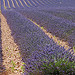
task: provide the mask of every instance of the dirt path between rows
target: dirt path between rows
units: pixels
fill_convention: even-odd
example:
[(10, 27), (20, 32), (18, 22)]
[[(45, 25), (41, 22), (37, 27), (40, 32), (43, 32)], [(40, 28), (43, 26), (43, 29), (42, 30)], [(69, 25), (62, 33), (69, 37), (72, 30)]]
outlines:
[[(6, 69), (3, 73), (2, 71), (2, 74), (0, 74), (1, 75), (21, 75), (22, 72), (21, 67), (23, 65), (22, 62), (23, 64), (22, 59), (20, 56), (19, 50), (17, 45), (16, 45), (12, 36), (11, 35), (11, 31), (4, 16), (1, 14), (1, 28), (2, 34), (1, 32), (2, 46), (3, 62), (3, 66), (4, 64)], [(13, 73), (14, 67), (14, 62), (15, 64), (15, 69), (16, 69)]]

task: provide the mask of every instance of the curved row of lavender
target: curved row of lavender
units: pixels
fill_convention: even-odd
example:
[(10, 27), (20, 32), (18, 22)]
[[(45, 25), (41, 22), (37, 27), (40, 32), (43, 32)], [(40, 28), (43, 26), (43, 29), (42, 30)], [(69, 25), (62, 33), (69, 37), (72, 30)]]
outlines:
[[(68, 62), (73, 61), (75, 62), (75, 56), (72, 55), (74, 53), (73, 50), (69, 49), (70, 50), (65, 51), (64, 47), (61, 47), (58, 45), (50, 38), (37, 26), (34, 24), (29, 20), (25, 17), (19, 13), (15, 11), (10, 10), (8, 11), (3, 11), (2, 13), (5, 17), (7, 21), (7, 23), (9, 26), (11, 30), (11, 34), (13, 37), (15, 42), (19, 47), (22, 58), (22, 60), (25, 64), (25, 70), (29, 73), (27, 74), (24, 73), (24, 75), (29, 75), (31, 73), (36, 71), (37, 73), (37, 71), (41, 72), (42, 68), (41, 65), (43, 65), (43, 63), (47, 63), (51, 62), (64, 58), (64, 60), (67, 60), (68, 58)], [(71, 51), (71, 52), (68, 51), (72, 50)], [(71, 53), (72, 51), (72, 54)]]
[[(71, 38), (67, 41), (71, 40), (71, 42), (69, 42), (73, 45), (71, 46), (75, 45), (75, 37), (74, 39), (75, 35), (74, 35), (75, 30), (74, 27), (75, 29), (75, 24), (70, 21), (67, 20), (63, 18), (57, 18), (61, 16), (56, 17), (58, 12), (50, 10), (50, 12), (49, 12), (46, 10), (48, 7), (44, 6), (47, 2), (48, 3), (49, 3), (49, 7), (51, 4), (51, 6), (61, 6), (57, 3), (59, 3), (59, 0), (55, 1), (51, 0), (34, 0), (32, 1), (37, 2), (38, 6), (38, 8), (33, 7), (32, 6), (33, 10), (31, 8), (27, 9), (29, 8), (23, 8), (26, 10), (20, 10), (19, 12), (18, 7), (19, 8), (16, 3), (15, 0), (13, 0), (15, 5), (17, 9), (16, 11), (11, 9), (12, 10), (7, 9), (9, 10), (2, 11), (2, 13), (5, 17), (10, 28), (12, 33), (11, 35), (13, 36), (15, 42), (19, 47), (22, 58), (22, 60), (25, 64), (25, 70), (29, 73), (24, 73), (24, 75), (31, 75), (31, 73), (36, 72), (36, 73), (39, 72), (41, 73), (43, 68), (42, 65), (45, 64), (49, 64), (51, 62), (55, 63), (56, 62), (58, 61), (56, 60), (60, 60), (62, 59), (69, 62), (67, 64), (70, 62), (74, 62), (75, 63), (75, 57), (75, 56), (72, 55), (74, 54), (73, 50), (69, 49), (66, 52), (64, 48), (65, 47), (61, 47), (58, 45), (50, 38), (37, 26), (29, 20), (26, 18), (28, 18), (34, 21), (38, 24), (46, 29), (47, 31), (52, 33), (52, 34), (61, 38), (62, 37), (64, 38), (66, 34), (68, 34), (67, 38), (69, 35), (70, 37)], [(71, 74), (74, 74), (75, 72), (74, 73), (75, 68), (73, 71), (72, 67), (69, 69), (74, 72)], [(68, 31), (69, 31), (74, 34), (71, 34), (67, 33), (67, 30)], [(6, 6), (8, 6), (7, 1), (8, 0), (4, 0), (6, 1)], [(63, 72), (64, 75), (64, 71), (60, 69), (60, 72)], [(64, 4), (64, 7), (66, 2), (64, 0), (63, 0)], [(20, 2), (19, 1), (19, 5), (22, 9)], [(39, 7), (39, 4), (42, 5), (42, 6)], [(29, 3), (25, 0), (28, 4), (29, 6)], [(43, 10), (40, 9), (43, 9), (45, 10), (43, 12)], [(74, 63), (74, 65), (70, 65), (73, 66), (75, 66), (75, 65)], [(73, 3), (70, 5), (73, 5), (74, 1)], [(45, 9), (43, 8), (43, 6), (45, 7)], [(62, 66), (63, 66), (62, 62), (61, 65)], [(19, 0), (17, 0), (18, 3)], [(67, 1), (70, 2), (70, 0)], [(43, 3), (43, 4), (41, 3), (42, 1)], [(71, 51), (71, 52), (68, 51), (72, 50)], [(53, 2), (49, 2), (50, 1), (51, 1)], [(53, 4), (56, 3), (55, 5)], [(52, 13), (55, 12), (54, 14)], [(71, 15), (73, 16), (72, 13)], [(74, 23), (74, 18), (73, 21)], [(64, 34), (62, 33), (65, 32)], [(65, 63), (64, 64), (66, 67)], [(58, 68), (57, 66), (56, 69)], [(22, 1), (24, 0), (20, 0)], [(30, 1), (32, 0), (28, 0)], [(17, 10), (18, 12), (16, 12)], [(68, 13), (67, 11), (66, 13)], [(69, 30), (67, 29), (71, 29)], [(35, 73), (33, 74), (35, 75)], [(11, 0), (10, 1), (11, 3)], [(67, 5), (68, 7), (68, 4)], [(11, 6), (12, 8), (12, 5)], [(70, 15), (70, 12), (69, 13)], [(72, 32), (71, 30), (72, 29)]]
[[(48, 11), (46, 8), (45, 6), (45, 10), (43, 7), (43, 9), (39, 8), (41, 9), (33, 9), (23, 10), (19, 9), (21, 10), (15, 10), (19, 12), (26, 17), (30, 19), (38, 24), (42, 27), (44, 27), (47, 31), (51, 33), (55, 36), (60, 37), (58, 38), (64, 41), (67, 41), (71, 47), (75, 46), (75, 16), (73, 12), (73, 9), (68, 9), (64, 10), (66, 9), (60, 9), (62, 8), (58, 9), (54, 8), (53, 11), (50, 7), (50, 10), (48, 7)], [(67, 12), (68, 11), (70, 12)], [(60, 16), (57, 16), (58, 15)]]
[[(24, 8), (35, 7), (42, 6), (47, 5), (45, 6), (49, 5), (50, 2), (48, 0), (44, 1), (46, 0), (1, 0), (1, 8), (4, 9), (5, 9), (4, 6), (5, 3), (6, 9), (10, 9), (8, 8), (12, 9), (17, 8), (17, 9), (20, 8)], [(11, 7), (9, 7), (9, 6), (10, 6)], [(15, 6), (15, 7), (14, 8), (14, 6)]]
[(1, 8), (2, 10), (7, 9), (11, 9), (18, 8), (16, 9), (21, 8), (21, 9), (24, 8), (22, 9), (31, 7), (33, 8), (42, 6), (41, 7), (43, 8), (44, 6), (49, 7), (75, 7), (75, 1), (73, 0), (65, 0), (67, 1), (63, 0), (1, 0)]

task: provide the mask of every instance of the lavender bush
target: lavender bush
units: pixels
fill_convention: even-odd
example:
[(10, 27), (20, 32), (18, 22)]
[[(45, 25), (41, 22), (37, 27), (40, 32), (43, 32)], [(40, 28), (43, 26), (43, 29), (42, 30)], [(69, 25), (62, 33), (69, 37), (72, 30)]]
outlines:
[(31, 56), (27, 59), (29, 61), (25, 62), (27, 65), (25, 65), (25, 68), (27, 72), (31, 75), (35, 75), (34, 73), (36, 72), (37, 74), (37, 72), (40, 73), (36, 75), (41, 75), (39, 74), (42, 73), (42, 75), (55, 75), (58, 74), (56, 75), (60, 74), (58, 75), (62, 74), (60, 75), (65, 74), (71, 74), (71, 75), (75, 74), (74, 70), (75, 72), (75, 56), (74, 56), (69, 52), (70, 50), (69, 48), (66, 52), (63, 46), (61, 49), (60, 46), (56, 47), (55, 46), (55, 50), (52, 46), (52, 49), (50, 45), (46, 45), (45, 49), (41, 51), (34, 51)]

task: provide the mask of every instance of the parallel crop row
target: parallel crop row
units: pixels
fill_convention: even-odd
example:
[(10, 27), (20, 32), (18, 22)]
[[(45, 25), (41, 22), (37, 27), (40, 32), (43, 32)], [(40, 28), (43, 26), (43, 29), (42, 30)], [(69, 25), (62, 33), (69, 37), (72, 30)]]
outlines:
[[(62, 7), (62, 6), (66, 6), (66, 5), (68, 6), (71, 5), (71, 6), (74, 6), (74, 3), (71, 3), (71, 1), (70, 0), (66, 0), (66, 2), (65, 2), (65, 0), (61, 1), (60, 0), (57, 0), (57, 1), (56, 0), (1, 0), (1, 7), (2, 9), (7, 9), (7, 8), (26, 8), (26, 7), (39, 7), (42, 6), (43, 9), (43, 6), (48, 6), (48, 7)], [(66, 3), (68, 3), (66, 4)], [(68, 4), (69, 4), (69, 5)]]
[[(11, 34), (9, 35), (13, 37), (13, 40), (16, 44), (17, 45), (23, 62), (23, 66), (20, 68), (24, 70), (23, 71), (24, 75), (74, 75), (75, 73), (75, 38), (75, 18), (74, 14), (75, 14), (73, 10), (68, 10), (49, 8), (49, 5), (52, 5), (53, 7), (53, 4), (59, 5), (59, 0), (55, 1), (57, 0), (1, 0), (1, 4), (2, 14), (4, 17), (6, 21), (8, 27), (9, 27)], [(12, 58), (8, 55), (7, 59), (8, 58), (10, 57), (9, 61), (11, 60), (13, 67), (11, 67), (14, 71), (18, 71), (19, 70), (15, 69), (16, 64), (12, 61)], [(62, 41), (64, 41), (68, 42), (67, 45), (70, 48), (65, 48), (65, 45), (67, 44), (64, 43), (63, 47), (60, 42)], [(61, 40), (57, 42), (60, 44), (56, 44), (58, 43), (52, 38), (58, 38), (58, 40)], [(48, 37), (51, 36), (49, 33), (53, 35), (53, 37)], [(6, 37), (5, 35), (5, 39), (10, 40)], [(8, 28), (6, 26), (7, 31), (9, 31)], [(8, 40), (7, 42), (5, 45), (6, 45), (8, 43)], [(25, 8), (26, 9), (22, 9), (20, 8)], [(32, 9), (30, 8), (28, 7), (32, 7)], [(15, 57), (16, 58), (18, 55), (15, 56)], [(13, 8), (17, 8), (18, 9), (15, 9)], [(6, 25), (4, 22), (3, 24), (4, 24)], [(11, 44), (13, 43), (11, 42), (10, 42)], [(9, 64), (8, 67), (10, 66)], [(10, 11), (9, 9), (10, 7)], [(3, 22), (5, 21), (1, 21)], [(6, 42), (5, 40), (4, 42)], [(43, 31), (44, 30), (46, 31)], [(8, 53), (9, 55), (9, 52)], [(2, 55), (1, 56), (2, 58)]]
[[(52, 74), (73, 74), (75, 69), (75, 57), (71, 54), (70, 50), (73, 52), (74, 51), (70, 49), (69, 48), (66, 52), (64, 48), (65, 47), (61, 47), (58, 45), (50, 38), (38, 27), (33, 23), (24, 17), (30, 18), (28, 19), (31, 19), (37, 23), (41, 26), (41, 25), (49, 31), (53, 31), (51, 33), (53, 32), (54, 34), (57, 29), (60, 33), (61, 32), (64, 31), (65, 27), (67, 29), (72, 27), (74, 25), (71, 25), (71, 26), (65, 22), (66, 24), (65, 25), (61, 25), (61, 23), (64, 23), (65, 20), (60, 19), (55, 17), (56, 16), (50, 15), (48, 16), (47, 14), (36, 11), (32, 12), (30, 9), (30, 12), (26, 10), (27, 11), (22, 11), (21, 9), (21, 14), (17, 12), (13, 11), (7, 11), (3, 12), (3, 14), (7, 20), (7, 22), (11, 30), (12, 34), (11, 34), (13, 37), (15, 42), (19, 47), (22, 58), (23, 62), (24, 60), (25, 69), (30, 75), (34, 73), (34, 75), (35, 75), (35, 72), (39, 72), (36, 74), (40, 73), (44, 73), (41, 75)], [(58, 26), (59, 28), (60, 26), (60, 29), (61, 27), (60, 32)], [(64, 26), (66, 25), (67, 24), (67, 26)], [(62, 29), (63, 27), (63, 30), (61, 30)], [(56, 29), (56, 30), (52, 30), (55, 29)], [(65, 68), (62, 67), (64, 66)], [(56, 25), (57, 23), (57, 27)]]
[[(21, 10), (19, 11), (21, 14), (35, 22), (38, 24), (42, 27), (47, 30), (45, 30), (60, 38), (61, 39), (68, 42), (71, 47), (75, 46), (75, 38), (74, 37), (75, 37), (75, 33), (74, 32), (75, 32), (75, 24), (72, 21), (74, 21), (74, 16), (72, 14), (69, 14), (61, 11), (60, 14), (63, 15), (64, 18), (66, 13), (66, 19), (59, 17), (56, 15), (57, 14), (57, 12), (51, 10), (49, 10), (49, 12), (46, 12), (46, 10), (43, 11), (43, 10), (40, 9), (40, 10), (26, 10), (26, 11), (25, 10)], [(70, 18), (68, 18), (68, 17), (70, 17), (71, 15), (72, 18), (71, 21), (67, 20), (67, 18), (70, 19)], [(53, 13), (51, 13), (52, 11)], [(62, 13), (64, 13), (64, 15)], [(70, 15), (70, 16), (67, 16)], [(52, 15), (52, 14), (54, 14)], [(53, 16), (53, 15), (55, 15)], [(59, 15), (59, 14), (58, 14)], [(72, 20), (73, 19), (73, 20)]]
[(45, 6), (43, 5), (49, 5), (49, 1), (41, 0), (1, 0), (1, 5), (2, 9), (13, 8), (21, 8), (30, 7), (43, 6), (41, 5)]

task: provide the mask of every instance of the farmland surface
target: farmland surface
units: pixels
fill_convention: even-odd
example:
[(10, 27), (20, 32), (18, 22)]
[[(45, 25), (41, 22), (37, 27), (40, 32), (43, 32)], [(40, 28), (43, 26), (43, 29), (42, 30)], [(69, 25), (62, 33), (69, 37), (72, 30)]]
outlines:
[[(1, 0), (0, 2), (1, 6), (0, 17), (0, 75), (32, 75), (29, 73), (34, 72), (33, 75), (37, 74), (35, 75), (43, 75), (43, 73), (41, 72), (37, 73), (37, 69), (39, 72), (39, 67), (38, 67), (42, 62), (40, 61), (43, 61), (44, 62), (46, 58), (46, 61), (50, 61), (51, 55), (52, 53), (55, 57), (59, 57), (62, 53), (63, 52), (68, 51), (68, 58), (69, 56), (73, 57), (74, 63), (75, 61), (75, 1), (73, 0), (52, 0)], [(64, 53), (65, 55), (66, 57), (66, 53)]]

